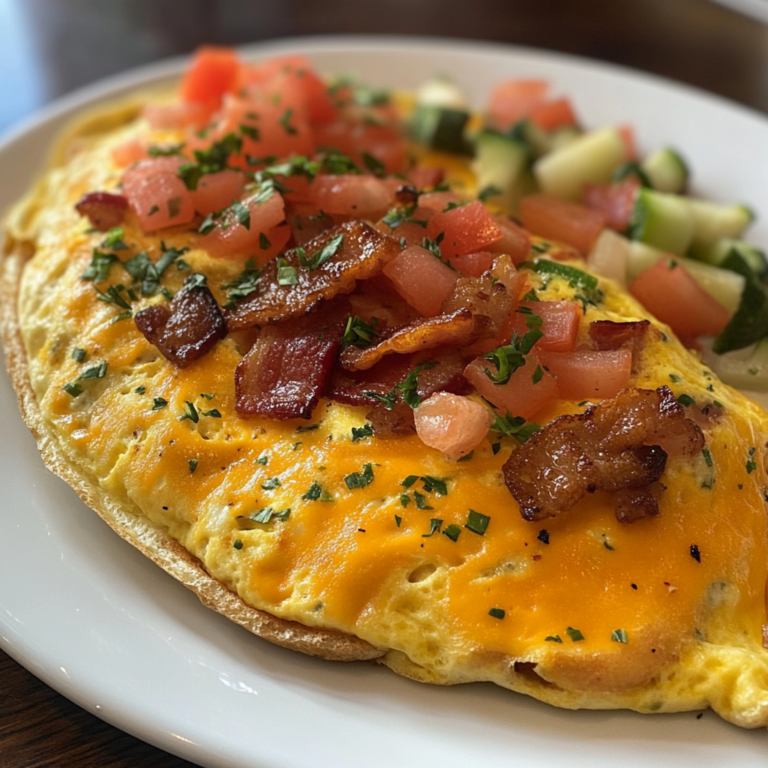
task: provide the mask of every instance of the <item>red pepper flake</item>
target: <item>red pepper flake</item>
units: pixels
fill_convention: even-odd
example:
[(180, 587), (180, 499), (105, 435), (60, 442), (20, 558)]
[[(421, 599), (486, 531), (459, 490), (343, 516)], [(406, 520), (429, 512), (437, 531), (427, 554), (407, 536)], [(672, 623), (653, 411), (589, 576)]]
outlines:
[(536, 561), (537, 561), (541, 560), (542, 556), (539, 554), (533, 556), (533, 560)]

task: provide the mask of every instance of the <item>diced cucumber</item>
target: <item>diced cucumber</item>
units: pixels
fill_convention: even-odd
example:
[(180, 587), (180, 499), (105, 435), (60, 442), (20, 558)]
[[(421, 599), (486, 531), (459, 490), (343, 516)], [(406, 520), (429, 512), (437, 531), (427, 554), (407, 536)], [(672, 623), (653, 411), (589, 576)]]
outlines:
[(584, 135), (584, 131), (577, 126), (564, 126), (553, 130), (549, 133), (550, 141), (550, 151), (556, 151), (569, 145), (575, 140)]
[(718, 354), (744, 348), (768, 335), (768, 294), (764, 286), (741, 255), (732, 249), (722, 264), (721, 273), (731, 271), (742, 276), (745, 280), (742, 298), (738, 309), (722, 332), (716, 337), (713, 347), (714, 352)]
[(627, 282), (627, 270), (629, 257), (630, 243), (627, 239), (610, 229), (604, 229), (597, 239), (587, 258), (588, 265), (597, 273), (603, 276), (617, 281), (621, 286), (625, 287)]
[(416, 92), (416, 103), (420, 106), (431, 106), (466, 112), (468, 111), (468, 101), (465, 92), (448, 77), (435, 77), (426, 81)]
[[(684, 266), (694, 280), (732, 315), (738, 311), (741, 303), (746, 281), (743, 275), (735, 271), (731, 271), (683, 257), (674, 257), (678, 264)], [(652, 267), (661, 258), (670, 256), (660, 250), (637, 241), (632, 241), (629, 245), (627, 261), (627, 278), (630, 283), (641, 273)]]
[(742, 389), (764, 392), (768, 390), (768, 338), (764, 338), (759, 341), (750, 355), (744, 358), (729, 355), (717, 356), (711, 361), (713, 370), (726, 384)]
[[(520, 196), (529, 190), (530, 180), (529, 168), (530, 156), (527, 145), (509, 136), (492, 131), (486, 130), (479, 134), (475, 146), (476, 158), (473, 166), (477, 179), (478, 190), (484, 198), (512, 212), (516, 212)], [(496, 190), (496, 194), (489, 194), (489, 190)]]
[(633, 177), (637, 179), (643, 187), (653, 188), (651, 182), (641, 167), (637, 163), (631, 162), (627, 162), (618, 167), (614, 172), (612, 176), (612, 182), (618, 183)]
[(464, 136), (464, 129), (469, 119), (469, 112), (435, 106), (426, 106), (418, 105), (412, 115), (410, 125), (411, 134), (416, 141), (437, 150), (459, 154), (467, 154), (470, 150)]
[(691, 244), (694, 249), (706, 247), (723, 238), (738, 239), (754, 218), (754, 214), (747, 206), (739, 204), (724, 205), (702, 200), (689, 199), (694, 222), (694, 230)]
[(768, 270), (768, 264), (765, 253), (758, 248), (742, 241), (726, 238), (722, 238), (708, 246), (691, 249), (691, 255), (697, 259), (715, 266), (721, 266), (732, 250), (736, 251), (746, 262), (757, 276), (763, 276)]
[(694, 229), (694, 219), (689, 200), (678, 196), (658, 192), (643, 188), (638, 191), (628, 227), (629, 239), (641, 241), (660, 249), (665, 252), (681, 256), (686, 252), (692, 240)]
[(526, 145), (532, 158), (537, 158), (546, 154), (552, 150), (552, 140), (550, 135), (530, 120), (524, 119), (514, 125), (507, 135), (516, 140)]
[(689, 177), (688, 166), (679, 153), (667, 147), (654, 151), (642, 162), (641, 167), (649, 180), (652, 187), (658, 191), (666, 193), (681, 193), (685, 191)]
[(571, 200), (580, 200), (584, 184), (609, 182), (615, 169), (624, 162), (626, 155), (626, 146), (618, 130), (614, 128), (606, 128), (584, 134), (562, 147), (543, 156), (534, 163), (533, 169), (534, 177), (544, 193)]

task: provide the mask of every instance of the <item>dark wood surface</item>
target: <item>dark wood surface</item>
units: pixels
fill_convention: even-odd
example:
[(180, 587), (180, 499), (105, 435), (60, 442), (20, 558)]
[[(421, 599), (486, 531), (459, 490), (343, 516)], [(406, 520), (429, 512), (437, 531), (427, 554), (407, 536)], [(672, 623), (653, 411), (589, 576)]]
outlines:
[[(142, 63), (190, 51), (200, 43), (237, 44), (278, 37), (312, 34), (369, 33), (448, 36), (513, 43), (564, 51), (642, 69), (709, 90), (768, 113), (768, 28), (705, 0), (474, 0), (471, 4), (450, 0), (379, 0), (375, 3), (356, 0), (129, 0), (0, 0), (0, 84), (0, 129), (10, 126), (48, 101), (83, 84)], [(191, 765), (111, 727), (60, 696), (0, 651), (0, 768), (30, 768), (40, 766), (114, 767), (161, 766), (172, 768)]]

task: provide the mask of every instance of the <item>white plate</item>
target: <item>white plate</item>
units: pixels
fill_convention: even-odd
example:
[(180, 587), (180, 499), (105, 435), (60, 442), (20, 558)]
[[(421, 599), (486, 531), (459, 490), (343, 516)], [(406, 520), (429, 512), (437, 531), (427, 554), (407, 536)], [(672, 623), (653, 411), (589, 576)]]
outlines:
[[(410, 682), (374, 665), (328, 663), (270, 646), (200, 605), (196, 598), (114, 534), (62, 482), (44, 470), (33, 441), (17, 415), (14, 394), (6, 378), (0, 376), (0, 411), (4, 414), (0, 447), (0, 646), (52, 687), (103, 719), (159, 747), (206, 766), (322, 767), (439, 765), (443, 767), (567, 764), (571, 768), (714, 765), (764, 766), (768, 733), (740, 731), (708, 713), (699, 721), (694, 714), (647, 716), (618, 712), (564, 712), (486, 684), (437, 688)], [(416, 40), (341, 38), (296, 40), (247, 48), (246, 55), (261, 56), (292, 49), (308, 54), (324, 73), (356, 71), (374, 84), (411, 87), (438, 72), (451, 72), (481, 106), (492, 83), (510, 75), (550, 78), (557, 90), (572, 95), (587, 124), (634, 123), (644, 148), (670, 143), (680, 148), (693, 164), (696, 191), (723, 200), (743, 200), (763, 209), (763, 220), (753, 231), (754, 242), (768, 246), (768, 120), (712, 96), (637, 73), (568, 57), (503, 46)], [(25, 189), (57, 128), (77, 110), (135, 87), (160, 81), (180, 71), (181, 61), (152, 66), (79, 92), (43, 113), (0, 144), (0, 211)]]

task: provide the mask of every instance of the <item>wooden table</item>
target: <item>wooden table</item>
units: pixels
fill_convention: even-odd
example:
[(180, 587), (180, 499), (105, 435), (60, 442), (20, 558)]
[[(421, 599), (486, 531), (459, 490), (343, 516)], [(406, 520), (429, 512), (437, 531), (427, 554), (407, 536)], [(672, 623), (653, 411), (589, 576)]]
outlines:
[[(0, 61), (5, 93), (22, 94), (18, 98), (4, 97), (0, 106), (0, 127), (7, 126), (46, 101), (87, 82), (145, 62), (190, 51), (200, 43), (238, 44), (281, 36), (309, 34), (378, 33), (462, 37), (543, 47), (636, 67), (712, 91), (768, 113), (768, 28), (704, 0), (500, 0), (473, 0), (471, 15), (458, 0), (379, 0), (375, 3), (361, 3), (357, 0), (282, 0), (270, 4), (232, 0), (87, 0), (16, 0), (12, 24), (0, 25)], [(120, 767), (189, 765), (108, 725), (61, 697), (0, 651), (0, 768), (31, 768), (35, 766)]]

